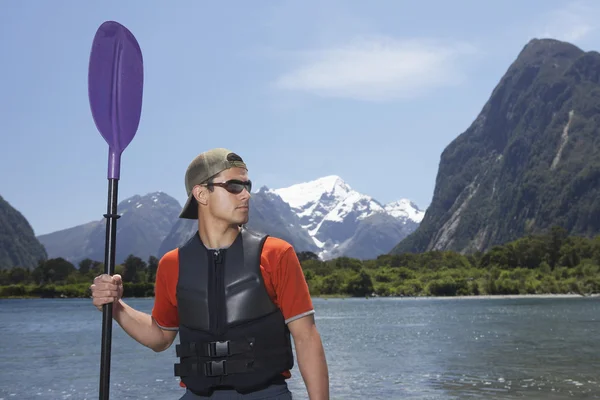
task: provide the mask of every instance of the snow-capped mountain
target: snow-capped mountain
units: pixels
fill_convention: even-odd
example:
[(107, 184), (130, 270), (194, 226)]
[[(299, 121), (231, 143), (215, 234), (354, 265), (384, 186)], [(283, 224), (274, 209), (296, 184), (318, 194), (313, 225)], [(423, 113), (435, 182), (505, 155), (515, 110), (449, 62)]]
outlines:
[[(371, 197), (355, 191), (338, 176), (329, 176), (279, 189), (270, 189), (263, 186), (251, 195), (248, 228), (280, 238), (292, 244), (297, 252), (309, 251), (318, 254), (323, 260), (343, 256), (365, 259), (371, 259), (388, 252), (418, 226), (424, 213), (408, 200), (404, 199), (388, 204), (382, 204)], [(156, 192), (141, 196), (134, 196), (119, 202), (118, 211), (121, 216), (117, 225), (117, 262), (122, 262), (130, 253), (146, 260), (150, 256), (160, 257), (168, 251), (185, 243), (197, 230), (197, 221), (178, 219), (181, 206), (174, 198), (160, 192)], [(76, 263), (86, 257), (103, 262), (104, 252), (105, 220), (97, 220), (71, 228), (38, 237), (47, 250), (50, 257), (63, 257)]]
[[(382, 204), (371, 197), (355, 191), (340, 176), (327, 176), (312, 181), (293, 185), (285, 188), (273, 189), (263, 186), (251, 194), (248, 228), (284, 239), (292, 244), (297, 252), (309, 251), (318, 254), (321, 259), (329, 259), (341, 256), (353, 257), (361, 259), (371, 259), (388, 252), (403, 239), (417, 228), (425, 213), (409, 200), (403, 199), (387, 204)], [(193, 235), (197, 228), (195, 221), (177, 220), (161, 246), (158, 256), (184, 243)]]
[(402, 199), (397, 201), (389, 203), (385, 205), (385, 210), (391, 215), (397, 218), (404, 219), (407, 221), (412, 221), (420, 224), (425, 214), (425, 212), (419, 209), (418, 206), (411, 201), (407, 199)]
[[(263, 187), (253, 194), (250, 203), (249, 220), (247, 227), (255, 231), (262, 232), (282, 239), (292, 244), (297, 252), (304, 251), (318, 252), (319, 248), (314, 243), (307, 231), (302, 228), (299, 220), (288, 204), (283, 201), (278, 195), (269, 192), (267, 188)], [(158, 252), (159, 257), (172, 249), (185, 243), (197, 231), (198, 227), (196, 220), (176, 219), (168, 235), (162, 243)]]
[[(289, 205), (299, 218), (302, 228), (306, 229), (320, 250), (319, 256), (324, 259), (336, 256), (339, 252), (338, 247), (346, 248), (346, 254), (349, 249), (348, 245), (352, 240), (362, 224), (370, 226), (369, 230), (377, 229), (377, 224), (373, 225), (374, 220), (396, 227), (392, 229), (394, 237), (390, 238), (390, 249), (418, 226), (425, 213), (409, 200), (403, 199), (387, 204), (382, 204), (370, 196), (354, 191), (340, 176), (330, 175), (308, 182), (296, 184), (285, 188), (269, 190), (274, 194), (278, 195)], [(379, 251), (385, 252), (389, 250), (382, 250), (381, 246), (377, 246)], [(372, 253), (367, 251), (366, 257), (370, 257)], [(369, 219), (377, 214), (378, 219)], [(363, 239), (368, 240), (368, 236)]]

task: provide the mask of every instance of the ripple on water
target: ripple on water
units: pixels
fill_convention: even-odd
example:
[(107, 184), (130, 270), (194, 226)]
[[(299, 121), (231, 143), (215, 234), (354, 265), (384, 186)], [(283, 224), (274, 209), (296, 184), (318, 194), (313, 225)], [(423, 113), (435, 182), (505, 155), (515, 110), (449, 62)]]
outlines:
[(492, 378), (473, 375), (455, 375), (449, 374), (425, 375), (428, 385), (449, 395), (458, 394), (462, 396), (473, 396), (480, 399), (483, 394), (487, 393), (495, 399), (501, 398), (530, 397), (534, 392), (537, 399), (571, 398), (600, 398), (600, 384), (597, 380), (560, 379), (544, 376), (532, 378), (513, 379), (502, 377)]

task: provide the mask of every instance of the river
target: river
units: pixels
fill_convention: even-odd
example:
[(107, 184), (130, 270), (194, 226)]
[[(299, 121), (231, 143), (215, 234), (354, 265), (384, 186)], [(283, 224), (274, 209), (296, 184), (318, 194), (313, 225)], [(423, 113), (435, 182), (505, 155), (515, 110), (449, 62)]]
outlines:
[[(600, 399), (600, 298), (421, 298), (314, 299), (317, 323), (324, 342), (330, 373), (331, 398), (344, 400), (451, 399)], [(89, 299), (0, 299), (0, 400), (17, 399), (97, 399), (100, 366), (101, 313), (94, 308)], [(156, 353), (138, 344), (115, 324), (113, 330), (111, 381), (111, 399), (177, 399), (183, 394), (173, 373), (174, 346), (162, 353)], [(297, 363), (290, 384), (295, 399), (308, 399)], [(134, 307), (147, 312), (152, 308), (153, 299), (125, 299)]]

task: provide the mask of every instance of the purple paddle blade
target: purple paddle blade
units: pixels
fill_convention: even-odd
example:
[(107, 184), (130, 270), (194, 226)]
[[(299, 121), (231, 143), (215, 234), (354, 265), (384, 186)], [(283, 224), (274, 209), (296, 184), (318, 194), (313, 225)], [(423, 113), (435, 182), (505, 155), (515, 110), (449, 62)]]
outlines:
[(91, 110), (96, 127), (109, 145), (108, 179), (119, 179), (121, 154), (132, 140), (136, 133), (140, 120), (142, 104), (143, 84), (143, 60), (140, 46), (132, 33), (119, 23), (112, 21), (106, 21), (99, 27), (94, 38), (91, 51), (88, 74), (88, 92)]

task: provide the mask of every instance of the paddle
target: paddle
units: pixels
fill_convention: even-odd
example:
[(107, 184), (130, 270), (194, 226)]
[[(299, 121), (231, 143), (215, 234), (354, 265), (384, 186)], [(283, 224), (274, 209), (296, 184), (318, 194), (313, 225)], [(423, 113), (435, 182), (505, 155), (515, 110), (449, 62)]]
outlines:
[[(116, 240), (116, 222), (119, 217), (117, 210), (121, 155), (136, 134), (141, 114), (143, 83), (143, 60), (140, 47), (132, 33), (118, 22), (106, 21), (98, 29), (94, 37), (90, 57), (88, 75), (88, 93), (92, 116), (97, 128), (109, 146), (108, 169), (108, 199), (106, 219), (105, 274), (114, 275)], [(108, 399), (110, 380), (110, 360), (112, 325), (112, 303), (103, 305), (101, 365), (99, 394), (102, 400)]]

